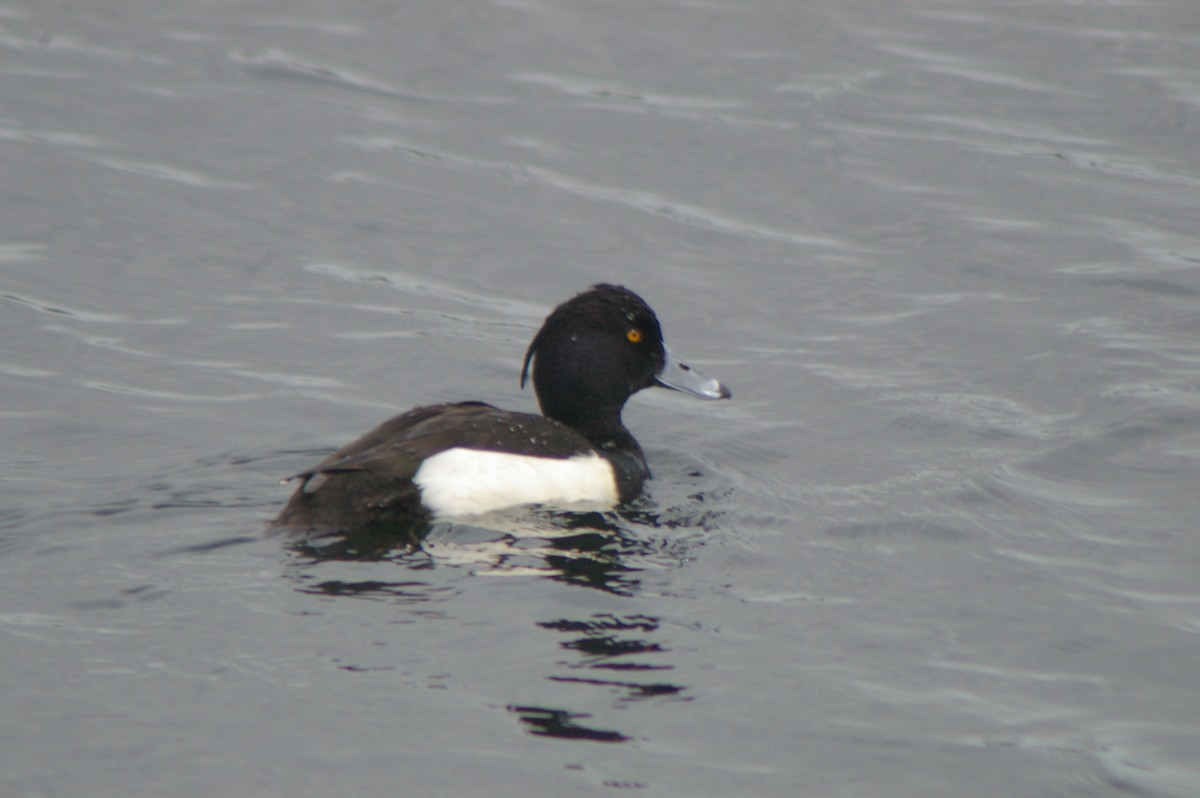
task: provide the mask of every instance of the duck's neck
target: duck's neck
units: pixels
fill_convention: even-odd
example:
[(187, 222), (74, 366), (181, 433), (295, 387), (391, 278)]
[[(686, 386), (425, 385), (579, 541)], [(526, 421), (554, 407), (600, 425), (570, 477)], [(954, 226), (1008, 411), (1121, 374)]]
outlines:
[(627, 502), (638, 495), (649, 472), (648, 462), (639, 444), (621, 421), (620, 406), (603, 413), (587, 412), (577, 408), (570, 408), (542, 402), (543, 414), (570, 427), (586, 437), (613, 466), (621, 502)]
[(570, 427), (586, 437), (590, 442), (599, 447), (619, 446), (624, 447), (631, 445), (637, 447), (636, 442), (622, 422), (619, 407), (614, 412), (612, 408), (603, 409), (607, 412), (583, 412), (577, 408), (559, 407), (543, 403), (543, 414)]
[(595, 446), (630, 448), (640, 451), (635, 440), (622, 423), (622, 411), (632, 392), (625, 387), (624, 383), (598, 378), (593, 369), (582, 366), (578, 358), (568, 358), (559, 353), (547, 363), (542, 360), (543, 354), (539, 353), (534, 372), (534, 388), (543, 415), (566, 425), (582, 434)]

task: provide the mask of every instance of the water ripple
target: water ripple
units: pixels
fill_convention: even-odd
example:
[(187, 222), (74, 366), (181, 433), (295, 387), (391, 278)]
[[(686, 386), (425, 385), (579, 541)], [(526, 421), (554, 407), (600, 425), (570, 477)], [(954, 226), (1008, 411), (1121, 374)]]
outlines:
[(617, 204), (686, 226), (735, 235), (779, 241), (808, 248), (822, 248), (841, 251), (856, 249), (849, 242), (811, 233), (782, 229), (732, 217), (713, 209), (676, 200), (653, 192), (608, 186), (571, 176), (540, 166), (466, 157), (415, 145), (392, 137), (347, 137), (347, 142), (369, 149), (391, 149), (466, 167), (501, 172), (513, 179), (540, 183), (571, 195), (598, 202)]
[(412, 100), (425, 99), (404, 91), (383, 81), (342, 68), (310, 61), (278, 48), (272, 48), (257, 52), (231, 52), (229, 58), (236, 63), (244, 64), (253, 75), (267, 79), (299, 80), (345, 88), (391, 98)]
[(249, 183), (225, 180), (163, 164), (143, 161), (128, 161), (111, 158), (95, 158), (97, 163), (112, 169), (140, 176), (153, 178), (195, 187), (228, 190), (251, 190), (255, 186)]
[(0, 294), (0, 299), (20, 304), (52, 316), (65, 317), (89, 323), (121, 323), (129, 321), (128, 317), (123, 314), (116, 314), (100, 313), (73, 308), (60, 303), (10, 293)]

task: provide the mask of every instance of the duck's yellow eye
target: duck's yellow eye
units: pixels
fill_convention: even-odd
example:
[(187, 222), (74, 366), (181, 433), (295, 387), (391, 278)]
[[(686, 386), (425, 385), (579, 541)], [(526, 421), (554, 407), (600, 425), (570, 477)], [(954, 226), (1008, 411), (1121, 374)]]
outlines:
[(642, 339), (642, 332), (636, 328), (632, 328), (627, 331), (626, 336), (627, 340), (633, 343), (639, 343)]

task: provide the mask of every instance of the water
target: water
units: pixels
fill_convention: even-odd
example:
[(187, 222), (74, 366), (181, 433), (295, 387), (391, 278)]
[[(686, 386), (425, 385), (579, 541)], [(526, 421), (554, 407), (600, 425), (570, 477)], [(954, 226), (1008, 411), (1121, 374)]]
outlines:
[[(1197, 27), (1193, 3), (755, 2), (504, 2), (403, 7), (377, 3), (9, 3), (0, 6), (0, 309), (4, 500), (0, 509), (0, 792), (7, 796), (504, 795), (1173, 796), (1200, 795), (1200, 541), (1194, 532), (1200, 459), (1200, 282)], [(307, 550), (259, 533), (288, 495), (277, 482), (395, 412), (425, 401), (477, 398), (529, 410), (516, 381), (527, 340), (551, 305), (598, 280), (628, 283), (656, 306), (673, 350), (734, 388), (733, 403), (697, 403), (665, 392), (640, 394), (626, 413), (656, 472), (648, 497), (619, 516), (519, 516), (436, 530), (420, 552)]]

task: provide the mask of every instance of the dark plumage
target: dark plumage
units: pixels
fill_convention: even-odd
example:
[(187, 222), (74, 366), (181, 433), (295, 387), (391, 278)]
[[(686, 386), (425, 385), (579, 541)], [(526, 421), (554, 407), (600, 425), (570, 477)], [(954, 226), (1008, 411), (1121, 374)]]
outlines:
[[(467, 402), (419, 407), (393, 418), (330, 456), (312, 469), (289, 478), (301, 483), (272, 526), (311, 531), (353, 531), (384, 524), (422, 524), (437, 513), (422, 502), (424, 465), (438, 455), (454, 449), (533, 456), (538, 468), (598, 454), (608, 464), (617, 499), (622, 503), (637, 496), (649, 472), (640, 446), (621, 422), (621, 412), (630, 395), (655, 383), (710, 399), (729, 397), (727, 388), (676, 361), (664, 347), (658, 319), (642, 299), (626, 288), (599, 284), (554, 308), (526, 352), (521, 378), (524, 387), (532, 363), (534, 388), (544, 415), (509, 412), (481, 402)], [(574, 496), (547, 495), (545, 501), (570, 501)]]

